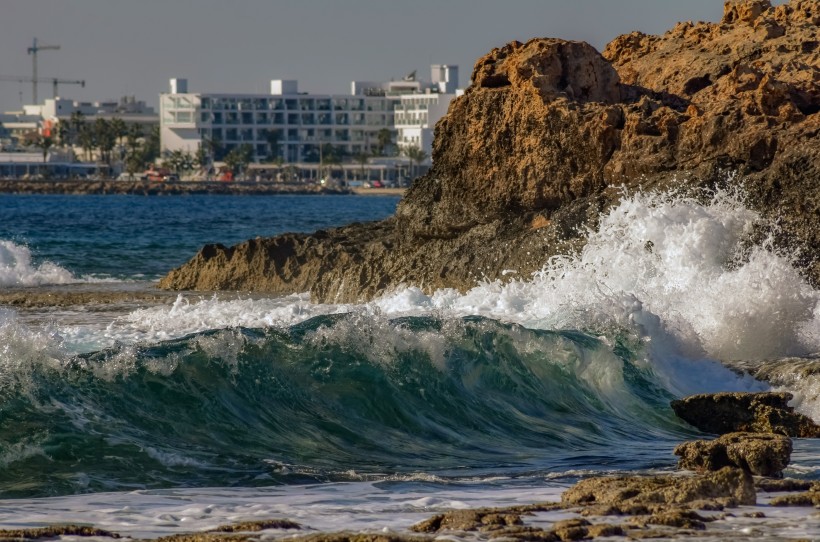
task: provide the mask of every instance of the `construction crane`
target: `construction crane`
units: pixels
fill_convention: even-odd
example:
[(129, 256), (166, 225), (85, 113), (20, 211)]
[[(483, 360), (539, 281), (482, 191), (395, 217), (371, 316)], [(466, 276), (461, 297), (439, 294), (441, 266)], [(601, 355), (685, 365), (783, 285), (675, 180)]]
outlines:
[(33, 40), (33, 45), (27, 49), (28, 54), (32, 55), (32, 76), (31, 80), (32, 84), (33, 100), (33, 104), (38, 104), (38, 100), (37, 85), (38, 81), (37, 64), (37, 56), (39, 51), (44, 50), (59, 50), (61, 45), (38, 45), (38, 41), (36, 37)]
[[(53, 97), (57, 98), (59, 94), (58, 91), (58, 86), (61, 84), (76, 84), (85, 87), (85, 80), (69, 80), (54, 78), (35, 78), (24, 76), (6, 76), (0, 75), (0, 82), (14, 82), (23, 83), (32, 82), (35, 86), (39, 82), (50, 82), (53, 86)], [(37, 103), (35, 100), (35, 106)], [(34, 96), (36, 97), (36, 92)]]

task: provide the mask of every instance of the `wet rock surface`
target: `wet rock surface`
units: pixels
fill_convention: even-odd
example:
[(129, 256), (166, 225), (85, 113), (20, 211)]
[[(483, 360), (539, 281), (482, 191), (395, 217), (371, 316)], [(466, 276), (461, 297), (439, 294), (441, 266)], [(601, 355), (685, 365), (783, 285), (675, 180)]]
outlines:
[(715, 472), (691, 477), (673, 475), (644, 477), (638, 476), (603, 477), (583, 480), (562, 494), (562, 504), (567, 505), (601, 506), (616, 507), (611, 509), (614, 514), (623, 507), (633, 507), (629, 513), (635, 513), (643, 507), (650, 512), (660, 505), (681, 505), (694, 503), (694, 507), (705, 507), (709, 509), (722, 506), (750, 505), (756, 503), (756, 493), (751, 475), (741, 469), (726, 467)]
[(680, 457), (678, 468), (693, 470), (699, 472), (715, 471), (725, 467), (734, 467), (743, 469), (753, 475), (779, 478), (791, 459), (792, 443), (789, 437), (771, 433), (730, 433), (713, 440), (700, 440), (683, 443), (675, 448), (674, 454)]
[(794, 396), (787, 392), (764, 392), (760, 393), (740, 392), (725, 392), (723, 393), (693, 395), (671, 403), (673, 410), (680, 418), (697, 428), (708, 433), (721, 434), (736, 432), (767, 433), (774, 433), (793, 437), (808, 438), (820, 438), (820, 427), (809, 418), (796, 412), (787, 404)]
[(428, 292), (445, 286), (465, 290), (483, 279), (509, 280), (539, 270), (549, 256), (570, 253), (584, 245), (584, 226), (595, 226), (599, 213), (618, 201), (625, 189), (698, 191), (701, 187), (744, 186), (749, 205), (780, 225), (772, 234), (776, 245), (798, 255), (795, 263), (816, 286), (820, 282), (820, 195), (815, 180), (820, 177), (820, 94), (816, 88), (820, 75), (820, 1), (796, 0), (774, 7), (766, 0), (728, 1), (722, 20), (714, 23), (681, 23), (659, 37), (635, 32), (616, 38), (601, 54), (585, 43), (543, 38), (498, 47), (477, 61), (468, 90), (452, 102), (447, 116), (437, 124), (431, 172), (416, 180), (398, 207), (395, 218), (379, 223), (243, 243), (233, 248), (206, 247), (188, 263), (167, 275), (160, 284), (164, 289), (232, 289), (285, 293), (310, 291), (316, 301), (361, 301), (402, 285), (415, 285)]

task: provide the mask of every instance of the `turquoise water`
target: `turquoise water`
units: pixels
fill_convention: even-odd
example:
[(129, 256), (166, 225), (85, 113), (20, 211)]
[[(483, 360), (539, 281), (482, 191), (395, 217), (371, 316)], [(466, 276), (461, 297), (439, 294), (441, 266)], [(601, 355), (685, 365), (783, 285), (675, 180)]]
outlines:
[[(608, 473), (673, 471), (677, 462), (671, 450), (683, 439), (705, 436), (675, 418), (668, 404), (674, 398), (701, 392), (768, 389), (772, 386), (728, 369), (734, 360), (776, 368), (777, 386), (795, 393), (795, 407), (819, 420), (818, 377), (797, 378), (785, 356), (797, 356), (810, 365), (820, 348), (820, 295), (803, 280), (784, 255), (746, 241), (760, 218), (733, 195), (719, 194), (708, 204), (679, 197), (637, 194), (605, 216), (581, 253), (547, 261), (539, 273), (507, 282), (483, 282), (468, 291), (423, 291), (411, 284), (365, 304), (313, 304), (308, 296), (218, 295), (203, 298), (183, 293), (166, 304), (0, 309), (0, 526), (41, 525), (55, 520), (84, 521), (145, 537), (203, 529), (230, 521), (285, 516), (327, 529), (371, 530), (377, 525), (401, 530), (435, 510), (551, 499), (579, 477)], [(38, 292), (76, 282), (92, 291), (103, 279), (106, 292), (150, 287), (152, 281), (191, 258), (204, 243), (234, 244), (249, 238), (385, 218), (395, 212), (397, 198), (342, 196), (214, 197), (0, 196), (0, 289), (24, 286)], [(812, 442), (799, 443), (788, 475), (820, 479), (820, 452)]]

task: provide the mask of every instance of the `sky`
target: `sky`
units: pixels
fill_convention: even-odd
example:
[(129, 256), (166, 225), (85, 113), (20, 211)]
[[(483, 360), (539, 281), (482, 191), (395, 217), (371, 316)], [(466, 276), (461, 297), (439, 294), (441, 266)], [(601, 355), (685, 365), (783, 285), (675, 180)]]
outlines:
[[(653, 34), (662, 33), (679, 21), (718, 21), (722, 14), (723, 0), (355, 0), (0, 0), (0, 76), (32, 76), (32, 60), (27, 50), (35, 36), (41, 44), (60, 45), (62, 49), (41, 51), (38, 56), (38, 77), (86, 81), (85, 88), (70, 84), (60, 87), (60, 96), (84, 101), (115, 100), (130, 94), (156, 108), (159, 92), (167, 92), (170, 77), (188, 78), (189, 92), (268, 93), (271, 79), (298, 79), (300, 91), (316, 93), (349, 93), (351, 80), (396, 80), (416, 69), (421, 79), (429, 79), (429, 64), (458, 64), (461, 86), (467, 86), (474, 62), (488, 51), (513, 40), (525, 41), (534, 37), (554, 37), (588, 42), (600, 50), (617, 35), (635, 30)], [(0, 111), (19, 109), (22, 103), (31, 103), (32, 84), (0, 81)], [(52, 84), (40, 83), (38, 90), (40, 100), (52, 96)]]

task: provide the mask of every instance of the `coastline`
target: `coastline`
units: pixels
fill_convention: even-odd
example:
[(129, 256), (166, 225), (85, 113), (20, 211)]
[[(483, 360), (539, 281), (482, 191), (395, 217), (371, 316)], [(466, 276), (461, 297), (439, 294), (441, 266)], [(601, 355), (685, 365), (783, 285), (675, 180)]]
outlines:
[(27, 194), (92, 195), (277, 195), (344, 195), (401, 196), (406, 189), (376, 188), (360, 188), (328, 187), (319, 185), (274, 183), (205, 181), (180, 181), (168, 183), (141, 180), (131, 181), (107, 180), (38, 180), (0, 179), (0, 194)]

